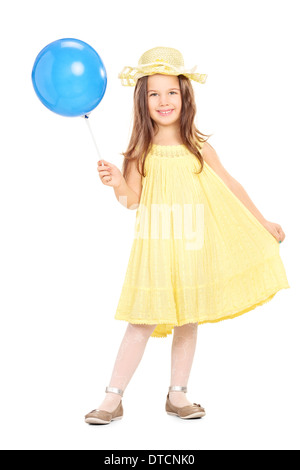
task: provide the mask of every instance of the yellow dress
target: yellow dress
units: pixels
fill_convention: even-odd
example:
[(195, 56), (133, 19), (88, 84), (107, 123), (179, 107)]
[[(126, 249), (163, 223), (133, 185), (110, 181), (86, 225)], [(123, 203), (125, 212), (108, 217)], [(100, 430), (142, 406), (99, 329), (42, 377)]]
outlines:
[(137, 324), (158, 324), (151, 336), (156, 337), (166, 337), (171, 334), (174, 327), (193, 322), (203, 323), (220, 321), (241, 315), (271, 300), (280, 289), (290, 288), (279, 252), (280, 244), (246, 207), (205, 161), (201, 174), (195, 174), (200, 168), (200, 161), (183, 145), (163, 146), (154, 144), (146, 157), (145, 166), (146, 177), (142, 177), (142, 190), (139, 207), (137, 208), (133, 242), (124, 282), (118, 304), (115, 319)]

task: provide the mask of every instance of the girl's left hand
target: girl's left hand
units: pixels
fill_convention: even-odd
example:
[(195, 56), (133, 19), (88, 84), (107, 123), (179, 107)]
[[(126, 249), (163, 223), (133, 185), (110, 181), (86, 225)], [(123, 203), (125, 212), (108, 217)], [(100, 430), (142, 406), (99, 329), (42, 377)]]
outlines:
[(278, 242), (283, 242), (283, 241), (285, 238), (285, 234), (282, 228), (279, 224), (270, 222), (266, 220), (263, 224), (263, 225), (275, 238)]

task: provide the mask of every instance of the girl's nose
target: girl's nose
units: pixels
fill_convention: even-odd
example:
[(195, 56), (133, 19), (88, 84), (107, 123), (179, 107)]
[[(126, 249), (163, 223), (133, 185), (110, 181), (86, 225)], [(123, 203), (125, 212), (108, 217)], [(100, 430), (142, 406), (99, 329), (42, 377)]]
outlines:
[(161, 106), (165, 106), (164, 105), (166, 106), (169, 105), (168, 97), (161, 97), (160, 104)]

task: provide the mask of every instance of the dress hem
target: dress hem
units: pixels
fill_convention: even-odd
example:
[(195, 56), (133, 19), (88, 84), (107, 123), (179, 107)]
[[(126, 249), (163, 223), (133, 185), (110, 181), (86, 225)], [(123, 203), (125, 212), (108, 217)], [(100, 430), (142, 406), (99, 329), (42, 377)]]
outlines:
[[(187, 319), (180, 322), (172, 322), (169, 320), (151, 321), (148, 322), (144, 320), (134, 319), (130, 319), (123, 317), (120, 315), (113, 317), (117, 320), (126, 321), (133, 324), (154, 325), (169, 325), (172, 329), (176, 326), (182, 326), (186, 324), (193, 323), (198, 323), (198, 325), (209, 323), (215, 323), (229, 319), (232, 319), (242, 315), (272, 300), (276, 294), (281, 290), (290, 288), (290, 284), (288, 284), (279, 288), (274, 292), (274, 290), (266, 296), (258, 300), (253, 304), (243, 307), (234, 313), (228, 314), (223, 314), (217, 318), (213, 319), (200, 320), (190, 319), (192, 320)], [(172, 333), (168, 333), (164, 335), (160, 335), (156, 333), (151, 335), (151, 337), (165, 338)]]

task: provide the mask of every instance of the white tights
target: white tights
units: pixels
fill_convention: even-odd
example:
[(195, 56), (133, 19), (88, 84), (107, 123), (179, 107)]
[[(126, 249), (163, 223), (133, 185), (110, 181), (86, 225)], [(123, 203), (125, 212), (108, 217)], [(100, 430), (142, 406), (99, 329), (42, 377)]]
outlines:
[[(198, 323), (190, 323), (179, 327), (174, 327), (174, 333), (172, 347), (171, 378), (171, 386), (187, 386), (192, 366), (196, 348), (198, 332)], [(176, 391), (177, 392), (170, 392), (170, 401), (176, 406), (180, 407), (192, 404), (192, 403), (188, 401), (185, 393)]]
[[(157, 325), (141, 325), (128, 323), (128, 326), (118, 352), (109, 386), (118, 388), (124, 391), (141, 361), (148, 341), (150, 337)], [(171, 385), (187, 386), (193, 362), (197, 341), (198, 323), (191, 323), (178, 327), (174, 327), (174, 333), (172, 346), (171, 363)], [(121, 396), (114, 393), (108, 392), (98, 409), (109, 411), (113, 411), (121, 400)], [(170, 392), (170, 400), (174, 405), (179, 407), (191, 404), (187, 399), (185, 392)]]

